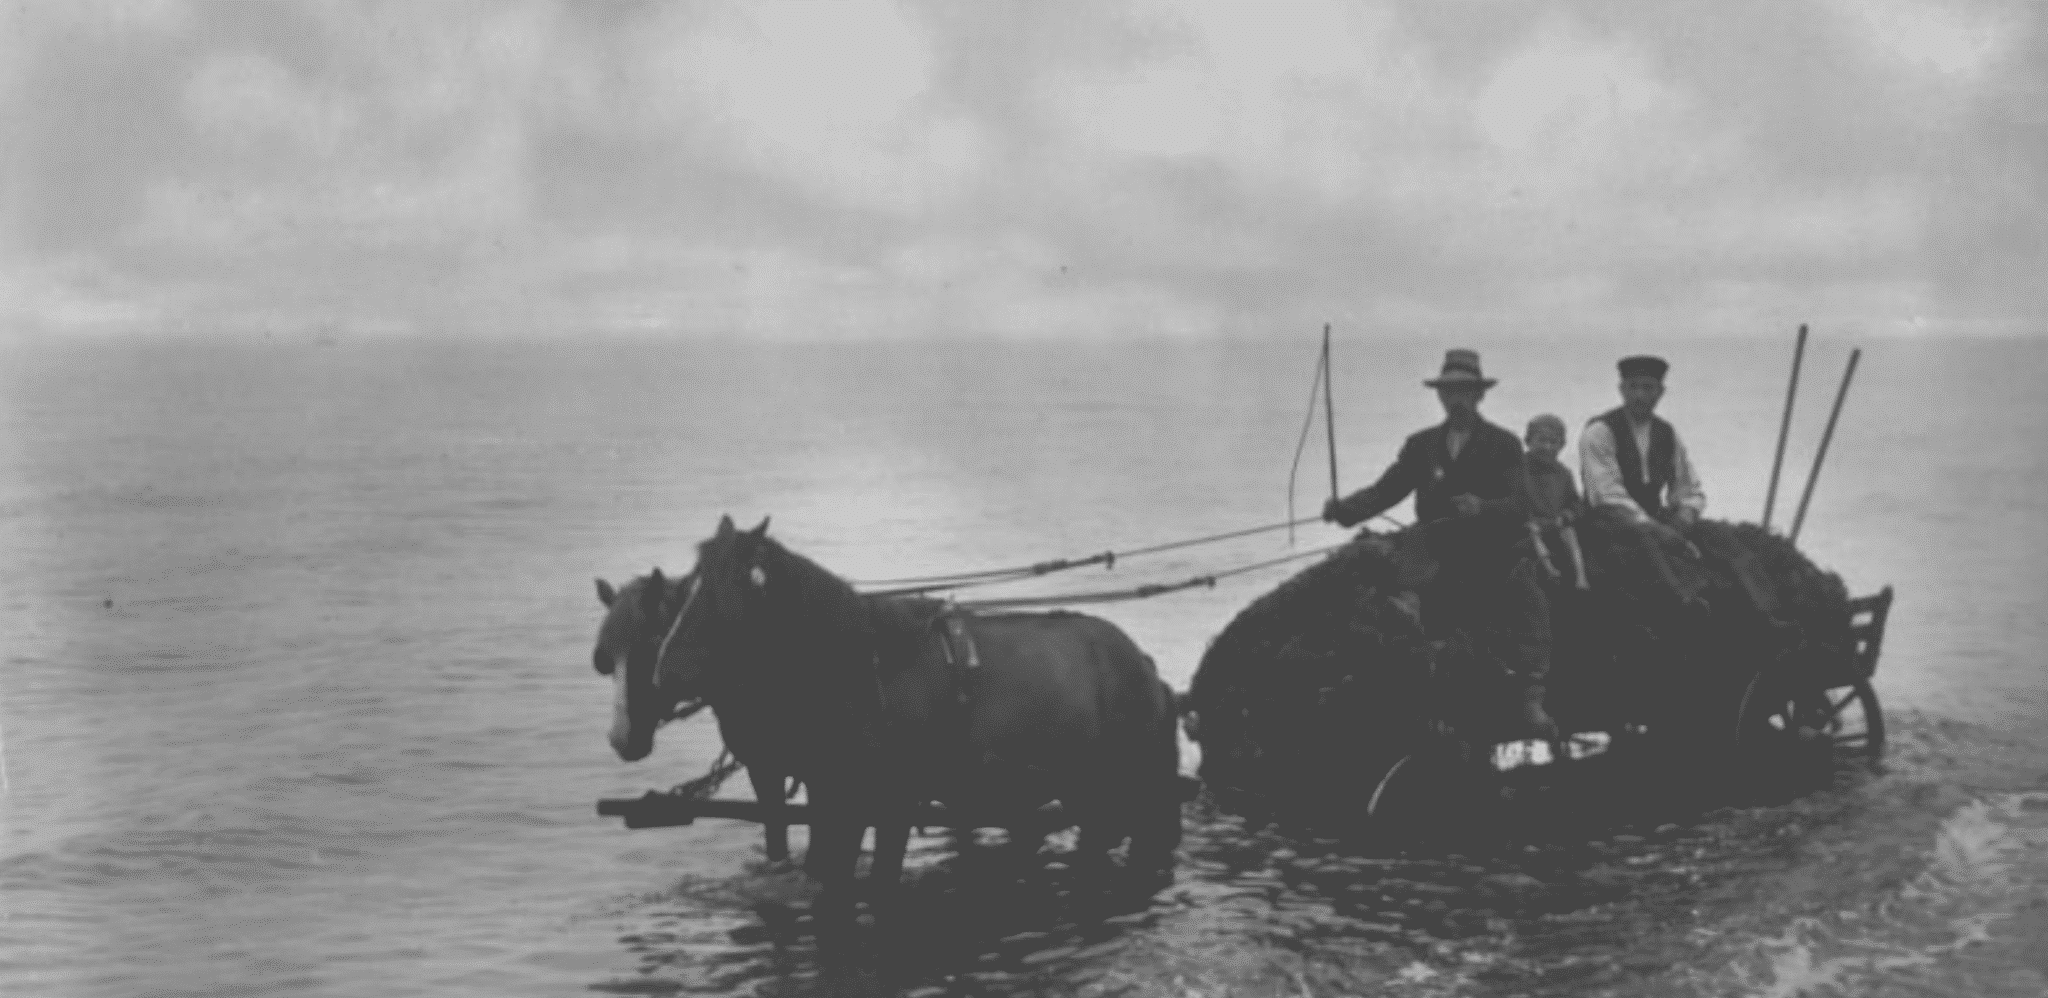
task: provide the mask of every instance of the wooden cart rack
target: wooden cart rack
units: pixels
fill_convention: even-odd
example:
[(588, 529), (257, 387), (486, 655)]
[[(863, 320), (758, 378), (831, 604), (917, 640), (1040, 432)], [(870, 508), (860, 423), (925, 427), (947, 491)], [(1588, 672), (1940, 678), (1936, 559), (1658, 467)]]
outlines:
[(1882, 760), (1886, 738), (1883, 713), (1871, 683), (1880, 655), (1895, 590), (1889, 585), (1878, 592), (1848, 601), (1851, 642), (1845, 654), (1836, 660), (1805, 663), (1802, 669), (1758, 672), (1746, 689), (1738, 724), (1737, 743), (1794, 733), (1831, 739), (1838, 754), (1859, 755), (1873, 766)]

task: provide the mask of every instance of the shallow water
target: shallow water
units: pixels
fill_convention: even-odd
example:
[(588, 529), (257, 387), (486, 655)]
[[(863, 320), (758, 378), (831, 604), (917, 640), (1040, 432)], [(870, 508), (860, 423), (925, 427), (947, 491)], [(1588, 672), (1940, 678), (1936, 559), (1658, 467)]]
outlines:
[[(737, 876), (689, 881), (620, 913), (624, 943), (641, 958), (635, 971), (596, 986), (612, 993), (724, 992), (756, 985), (763, 994), (858, 993), (1116, 995), (1402, 993), (1480, 995), (1964, 994), (2038, 995), (2048, 982), (2034, 947), (2048, 921), (2038, 852), (2048, 843), (2048, 775), (1928, 764), (1975, 730), (1914, 717), (1894, 765), (1883, 775), (1845, 766), (1830, 784), (1769, 804), (1753, 801), (1589, 823), (1590, 837), (1563, 835), (1559, 826), (1472, 837), (1457, 847), (1392, 850), (1250, 826), (1203, 800), (1187, 807), (1188, 839), (1174, 885), (1118, 893), (1114, 872), (1084, 871), (1059, 836), (1040, 851), (986, 832), (984, 841), (927, 839), (890, 920), (822, 932), (808, 915), (809, 883), (783, 865), (758, 865)], [(1958, 785), (1964, 777), (2033, 780), (2033, 791), (1988, 793)]]
[[(1900, 591), (1878, 680), (1899, 744), (1892, 773), (1799, 800), (1551, 843), (1527, 858), (1366, 864), (1195, 808), (1180, 880), (1134, 913), (1103, 919), (1086, 877), (1049, 860), (921, 840), (912, 902), (948, 933), (930, 959), (881, 977), (859, 961), (822, 970), (797, 914), (756, 903), (802, 890), (795, 874), (759, 869), (759, 832), (730, 821), (629, 833), (590, 805), (697, 775), (718, 750), (708, 718), (667, 731), (649, 762), (620, 764), (604, 744), (611, 690), (587, 665), (599, 608), (589, 579), (681, 568), (722, 511), (749, 522), (769, 513), (784, 542), (851, 578), (898, 576), (1093, 553), (1281, 520), (1314, 345), (765, 347), (607, 344), (86, 344), (12, 349), (0, 417), (2, 579), (0, 993), (48, 995), (218, 994), (353, 995), (936, 989), (1156, 993), (1361, 993), (1382, 977), (1413, 993), (1498, 993), (1597, 986), (1644, 994), (2039, 993), (2043, 815), (2042, 615), (2048, 483), (2035, 442), (2048, 349), (2021, 343), (1869, 343), (1800, 543), (1860, 594), (1893, 582)], [(1716, 516), (1760, 511), (1786, 349), (1673, 343), (1672, 415), (1702, 467)], [(1411, 375), (1434, 368), (1440, 344), (1338, 344), (1337, 393), (1344, 485), (1360, 485), (1433, 410)], [(1588, 416), (1611, 402), (1611, 345), (1477, 344), (1503, 381), (1486, 412), (1510, 424), (1541, 408)], [(1285, 568), (1149, 601), (1103, 607), (1184, 686), (1205, 643)], [(1288, 552), (1278, 533), (1039, 582), (1051, 591), (1169, 581)], [(1826, 406), (1845, 345), (1816, 341), (1787, 476), (1801, 483)], [(1522, 905), (1451, 931), (1488, 875)], [(1326, 470), (1303, 467), (1298, 510), (1317, 506)], [(1319, 525), (1302, 530), (1295, 551), (1342, 537)]]

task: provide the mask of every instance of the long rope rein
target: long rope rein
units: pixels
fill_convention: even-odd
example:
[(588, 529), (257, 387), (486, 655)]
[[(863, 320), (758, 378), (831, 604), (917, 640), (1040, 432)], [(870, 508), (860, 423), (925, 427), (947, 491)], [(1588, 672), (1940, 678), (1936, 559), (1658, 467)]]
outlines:
[(1114, 602), (1146, 598), (1203, 586), (1212, 587), (1222, 579), (1298, 560), (1327, 554), (1345, 546), (1346, 542), (1311, 550), (1295, 552), (1226, 570), (1192, 577), (1177, 582), (1140, 585), (1121, 589), (1047, 596), (1000, 598), (956, 601), (955, 605), (968, 609), (1004, 609)]
[[(920, 595), (1027, 580), (1062, 571), (1099, 564), (1112, 571), (1117, 561), (1281, 530), (1288, 530), (1288, 546), (1294, 546), (1294, 527), (1322, 521), (1322, 516), (1294, 517), (1296, 483), (1301, 459), (1320, 404), (1328, 437), (1332, 500), (1338, 498), (1333, 410), (1332, 406), (1330, 326), (1325, 325), (1322, 345), (1311, 381), (1311, 389), (1288, 480), (1288, 519), (1281, 522), (1137, 548), (974, 571), (851, 582), (863, 595), (890, 596)], [(1168, 586), (1141, 586), (1112, 592), (1137, 594), (1127, 598), (1173, 591), (1239, 573), (1232, 569)], [(1325, 548), (1305, 554), (1285, 557), (1245, 568), (1262, 567), (1333, 549)], [(1383, 514), (1373, 517), (1401, 530), (1408, 525)], [(989, 605), (1009, 605), (1008, 601), (977, 601)]]
[(1098, 564), (1113, 569), (1117, 561), (1286, 529), (1318, 521), (1320, 517), (1305, 517), (1279, 523), (1269, 524), (1119, 551), (1108, 551), (1085, 557), (1057, 559), (1006, 568), (941, 575), (854, 582), (854, 586), (866, 595), (912, 595), (1029, 579), (1075, 568)]

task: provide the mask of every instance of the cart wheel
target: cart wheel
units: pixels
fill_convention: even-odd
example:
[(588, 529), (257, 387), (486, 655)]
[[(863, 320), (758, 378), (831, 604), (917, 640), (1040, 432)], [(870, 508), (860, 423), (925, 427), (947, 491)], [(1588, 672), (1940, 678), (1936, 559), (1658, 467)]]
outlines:
[(1414, 753), (1397, 760), (1379, 780), (1366, 803), (1365, 814), (1370, 836), (1401, 848), (1417, 847), (1438, 848), (1457, 836), (1471, 834), (1475, 829), (1498, 828), (1497, 823), (1486, 819), (1500, 787), (1485, 780), (1468, 767), (1427, 753)]
[(1825, 691), (1831, 717), (1827, 729), (1832, 738), (1837, 756), (1858, 757), (1874, 767), (1882, 761), (1886, 737), (1883, 715), (1875, 693), (1867, 681), (1859, 681), (1850, 686), (1839, 687)]
[(1773, 669), (1756, 672), (1745, 689), (1738, 712), (1734, 740), (1737, 757), (1746, 765), (1769, 767), (1783, 764), (1787, 755), (1814, 751), (1829, 744), (1829, 729), (1837, 719), (1825, 711), (1833, 703), (1824, 692), (1784, 676), (1782, 670)]
[(1442, 768), (1414, 753), (1398, 759), (1379, 779), (1366, 803), (1364, 829), (1369, 839), (1385, 847), (1404, 850), (1429, 842), (1448, 817), (1443, 812), (1447, 802), (1442, 774), (1431, 772)]
[(1388, 820), (1396, 809), (1394, 802), (1395, 798), (1407, 796), (1398, 790), (1390, 794), (1390, 787), (1394, 786), (1404, 770), (1410, 766), (1415, 757), (1411, 754), (1404, 756), (1393, 764), (1379, 780), (1368, 801), (1366, 811), (1368, 818), (1380, 823)]

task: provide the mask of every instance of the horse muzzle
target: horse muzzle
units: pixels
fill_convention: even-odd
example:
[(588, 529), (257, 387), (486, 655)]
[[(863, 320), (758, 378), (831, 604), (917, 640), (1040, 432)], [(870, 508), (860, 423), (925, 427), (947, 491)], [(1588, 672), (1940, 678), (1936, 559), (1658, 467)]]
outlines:
[(615, 735), (610, 740), (611, 747), (621, 760), (627, 762), (637, 762), (651, 754), (653, 747), (653, 740), (651, 736), (621, 738)]

